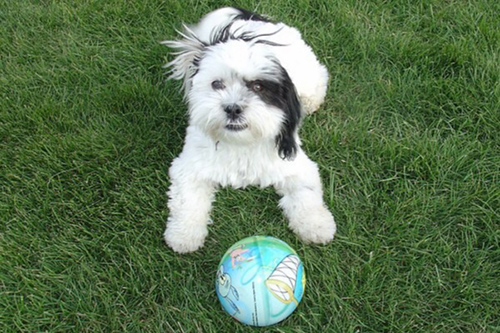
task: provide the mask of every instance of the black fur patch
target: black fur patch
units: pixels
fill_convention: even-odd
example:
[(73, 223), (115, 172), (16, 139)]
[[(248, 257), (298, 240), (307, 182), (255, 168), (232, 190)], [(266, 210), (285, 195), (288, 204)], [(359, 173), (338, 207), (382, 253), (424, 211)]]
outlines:
[(231, 30), (234, 21), (218, 31), (214, 32), (211, 39), (210, 45), (215, 45), (220, 43), (224, 43), (230, 40), (240, 40), (248, 42), (260, 43), (273, 46), (283, 46), (283, 44), (276, 43), (262, 38), (272, 36), (281, 31), (282, 28), (277, 29), (277, 30), (270, 33), (257, 34), (247, 31), (239, 31), (239, 29), (232, 31)]
[(285, 119), (280, 133), (276, 138), (276, 144), (281, 158), (290, 160), (294, 158), (298, 149), (298, 145), (294, 138), (300, 124), (302, 113), (301, 105), (294, 85), (286, 70), (276, 61), (275, 62), (280, 72), (275, 74), (279, 81), (265, 80), (258, 80), (246, 83), (249, 89), (252, 83), (259, 83), (263, 90), (255, 92), (266, 104), (272, 105), (282, 110), (285, 114)]
[(249, 20), (253, 21), (272, 22), (267, 19), (257, 14), (241, 8), (232, 7), (240, 12), (240, 14), (235, 16), (231, 22), (224, 27), (218, 31), (214, 31), (211, 38), (210, 45), (214, 45), (220, 43), (224, 43), (230, 40), (240, 40), (248, 42), (260, 43), (273, 46), (284, 46), (282, 45), (262, 38), (267, 37), (274, 35), (279, 32), (283, 28), (280, 28), (273, 32), (269, 33), (259, 34), (255, 34), (251, 32), (247, 31), (240, 31), (237, 29), (231, 32), (231, 29), (235, 21), (242, 20), (249, 21)]
[(239, 11), (240, 11), (241, 14), (240, 14), (235, 17), (235, 21), (239, 19), (248, 21), (249, 20), (266, 22), (270, 22), (271, 21), (262, 16), (253, 12), (240, 8), (236, 7), (232, 7), (234, 8)]
[(202, 57), (200, 56), (195, 56), (192, 62), (192, 71), (193, 69), (191, 76), (190, 74), (190, 78), (193, 78), (199, 71), (199, 65), (202, 59)]

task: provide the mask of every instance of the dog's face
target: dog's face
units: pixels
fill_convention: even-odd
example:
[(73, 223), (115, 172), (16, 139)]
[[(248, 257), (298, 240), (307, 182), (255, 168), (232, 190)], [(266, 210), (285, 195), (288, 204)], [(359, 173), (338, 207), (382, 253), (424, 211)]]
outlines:
[(190, 108), (191, 122), (205, 129), (216, 140), (243, 142), (253, 141), (277, 136), (285, 119), (287, 110), (283, 110), (284, 105), (278, 100), (283, 91), (284, 79), (280, 67), (265, 50), (262, 46), (249, 47), (248, 43), (241, 41), (231, 41), (215, 45), (207, 49), (199, 62), (197, 71), (191, 81), (191, 88), (188, 94), (188, 99)]
[(294, 86), (287, 72), (269, 50), (270, 46), (264, 43), (257, 43), (235, 38), (203, 46), (189, 64), (189, 75), (185, 77), (186, 93), (189, 105), (190, 124), (202, 129), (215, 141), (221, 141), (239, 144), (246, 144), (263, 140), (274, 140), (280, 157), (288, 159), (293, 158), (297, 150), (297, 129), (301, 116), (301, 106)]

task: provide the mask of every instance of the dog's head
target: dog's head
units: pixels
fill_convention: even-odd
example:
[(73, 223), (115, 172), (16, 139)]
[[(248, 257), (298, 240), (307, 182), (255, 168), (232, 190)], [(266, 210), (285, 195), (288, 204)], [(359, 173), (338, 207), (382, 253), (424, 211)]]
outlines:
[(183, 81), (185, 95), (189, 105), (190, 123), (202, 129), (215, 140), (244, 144), (264, 140), (275, 140), (278, 154), (284, 159), (293, 159), (298, 149), (297, 132), (302, 113), (301, 106), (294, 84), (285, 69), (273, 54), (273, 48), (282, 46), (264, 38), (270, 34), (261, 35), (239, 29), (233, 30), (230, 25), (212, 33), (210, 42), (201, 41), (192, 30), (186, 27), (182, 35), (183, 39), (176, 41), (168, 41), (163, 43), (177, 51), (176, 58), (166, 65), (171, 68), (171, 78)]

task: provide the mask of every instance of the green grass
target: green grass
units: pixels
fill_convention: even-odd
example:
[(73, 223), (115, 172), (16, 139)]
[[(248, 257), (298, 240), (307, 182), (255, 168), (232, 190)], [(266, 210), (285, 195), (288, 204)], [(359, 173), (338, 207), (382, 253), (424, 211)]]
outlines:
[(278, 326), (254, 331), (299, 332), (496, 332), (500, 330), (500, 135), (500, 3), (496, 1), (330, 1), (238, 1), (239, 6), (260, 11), (299, 28), (330, 72), (331, 81), (326, 103), (319, 112), (306, 119), (302, 131), (304, 149), (320, 166), (327, 202), (338, 222), (338, 237), (328, 246), (303, 245), (289, 229), (277, 205), (278, 196), (270, 189), (220, 190), (213, 211), (214, 222), (204, 248), (190, 255), (175, 255), (161, 240), (167, 213), (168, 165), (181, 150), (186, 122), (186, 109), (177, 83), (165, 82), (163, 64), (172, 56), (157, 42), (174, 37), (182, 21), (195, 22), (205, 12), (233, 2), (226, 1), (33, 1), (9, 0), (0, 2), (0, 332), (250, 332), (223, 312), (214, 291), (214, 277), (220, 257), (233, 242), (256, 233), (280, 237), (296, 249), (304, 261), (308, 279), (305, 297), (294, 314)]

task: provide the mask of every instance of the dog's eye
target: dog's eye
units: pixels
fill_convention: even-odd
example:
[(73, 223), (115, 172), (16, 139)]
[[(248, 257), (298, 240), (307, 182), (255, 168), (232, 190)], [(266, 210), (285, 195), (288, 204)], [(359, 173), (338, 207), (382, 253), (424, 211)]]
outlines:
[(255, 92), (259, 92), (263, 90), (263, 87), (261, 83), (257, 82), (252, 82), (250, 86), (251, 89)]
[(211, 85), (214, 90), (221, 90), (225, 88), (225, 86), (221, 80), (216, 80), (212, 82)]

